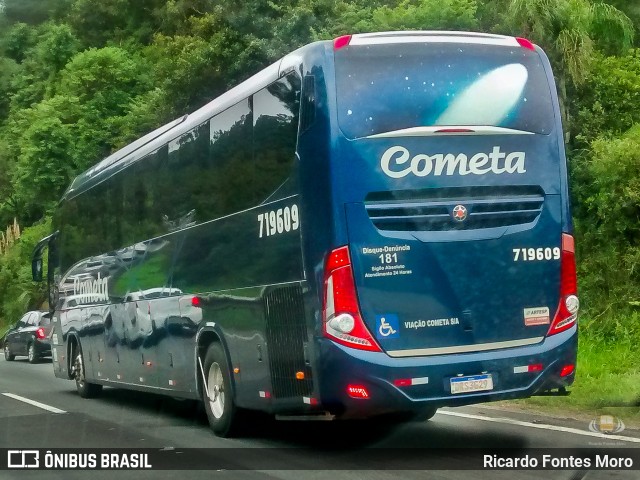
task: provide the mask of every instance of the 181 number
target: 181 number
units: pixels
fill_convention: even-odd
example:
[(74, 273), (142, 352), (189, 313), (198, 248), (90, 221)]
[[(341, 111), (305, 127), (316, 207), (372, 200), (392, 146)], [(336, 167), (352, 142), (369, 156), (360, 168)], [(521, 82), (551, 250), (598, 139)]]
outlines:
[(263, 236), (271, 236), (297, 230), (299, 227), (299, 216), (297, 204), (295, 204), (290, 207), (286, 207), (262, 213), (258, 215), (259, 231), (259, 238), (263, 238)]

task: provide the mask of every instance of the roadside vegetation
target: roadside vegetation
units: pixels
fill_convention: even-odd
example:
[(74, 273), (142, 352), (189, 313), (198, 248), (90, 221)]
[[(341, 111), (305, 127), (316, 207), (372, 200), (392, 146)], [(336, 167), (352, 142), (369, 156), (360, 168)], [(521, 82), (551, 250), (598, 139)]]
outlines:
[(477, 30), (526, 37), (545, 48), (554, 67), (566, 133), (578, 254), (580, 296), (582, 303), (579, 364), (576, 384), (569, 398), (538, 397), (527, 402), (536, 405), (568, 405), (585, 410), (626, 408), (624, 415), (640, 417), (640, 191), (640, 44), (634, 30), (640, 23), (640, 7), (635, 2), (583, 0), (285, 0), (277, 2), (250, 0), (230, 4), (199, 0), (0, 0), (0, 231), (15, 223), (21, 226), (21, 237), (0, 248), (0, 334), (26, 310), (44, 306), (46, 287), (30, 282), (30, 255), (34, 245), (50, 231), (50, 214), (71, 178), (135, 138), (168, 121), (197, 108), (286, 53), (309, 42), (355, 32), (409, 29)]

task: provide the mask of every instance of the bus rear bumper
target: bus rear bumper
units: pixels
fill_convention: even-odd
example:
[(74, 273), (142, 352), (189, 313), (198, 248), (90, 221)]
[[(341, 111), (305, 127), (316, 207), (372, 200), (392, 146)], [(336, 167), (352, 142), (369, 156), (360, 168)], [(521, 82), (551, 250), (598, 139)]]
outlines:
[[(569, 386), (574, 381), (577, 350), (577, 326), (567, 331), (544, 339), (540, 344), (485, 352), (419, 357), (391, 358), (386, 353), (361, 351), (342, 346), (324, 338), (319, 340), (322, 362), (319, 378), (320, 402), (323, 408), (340, 417), (347, 418), (365, 417), (392, 412), (419, 412), (433, 407), (458, 406), (494, 401), (529, 397), (542, 391)], [(490, 375), (493, 386), (490, 390), (459, 393), (452, 393), (451, 378)]]

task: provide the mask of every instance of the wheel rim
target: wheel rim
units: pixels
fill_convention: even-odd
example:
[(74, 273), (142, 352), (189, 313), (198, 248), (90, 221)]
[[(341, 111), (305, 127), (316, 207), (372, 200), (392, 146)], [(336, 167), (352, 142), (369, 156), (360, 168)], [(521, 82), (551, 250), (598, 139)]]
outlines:
[(218, 363), (214, 362), (209, 369), (207, 386), (209, 402), (210, 407), (214, 417), (218, 419), (222, 417), (224, 410), (225, 397), (224, 386), (222, 371)]
[(84, 376), (83, 363), (82, 359), (81, 354), (78, 354), (75, 360), (75, 370), (76, 382), (78, 386), (78, 387), (82, 388), (84, 385), (85, 381)]
[(35, 357), (35, 353), (33, 344), (29, 346), (28, 355), (29, 360), (32, 361), (33, 361)]

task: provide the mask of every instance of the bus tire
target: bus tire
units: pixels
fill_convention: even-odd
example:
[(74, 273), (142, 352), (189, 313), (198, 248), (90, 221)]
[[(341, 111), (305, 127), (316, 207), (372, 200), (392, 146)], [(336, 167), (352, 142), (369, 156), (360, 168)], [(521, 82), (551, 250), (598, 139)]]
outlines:
[(92, 398), (96, 397), (102, 392), (103, 385), (87, 382), (85, 376), (85, 365), (80, 344), (78, 342), (75, 353), (74, 364), (74, 375), (76, 383), (76, 388), (81, 398)]
[(231, 379), (230, 371), (224, 349), (220, 343), (214, 342), (208, 348), (203, 365), (203, 372), (206, 383), (202, 389), (202, 397), (209, 423), (212, 430), (218, 437), (230, 437), (236, 434), (240, 423), (239, 419), (240, 413), (235, 404)]
[(422, 422), (427, 421), (434, 417), (437, 412), (438, 408), (436, 407), (428, 407), (421, 411), (416, 413), (413, 418), (412, 421), (417, 422)]
[(413, 411), (389, 413), (373, 417), (370, 418), (371, 423), (381, 426), (387, 425), (388, 426), (400, 425), (410, 423), (425, 422), (431, 419), (437, 412), (437, 407), (428, 407), (419, 411)]

